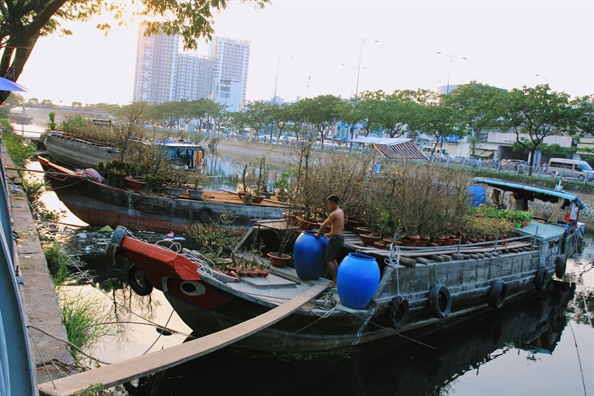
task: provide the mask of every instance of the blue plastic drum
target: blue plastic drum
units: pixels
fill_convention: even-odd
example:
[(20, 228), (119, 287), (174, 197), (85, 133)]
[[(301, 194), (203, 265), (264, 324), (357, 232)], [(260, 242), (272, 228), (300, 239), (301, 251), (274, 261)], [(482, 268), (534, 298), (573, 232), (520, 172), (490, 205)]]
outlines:
[(485, 202), (485, 195), (486, 197), (485, 191), (483, 187), (479, 185), (473, 185), (469, 187), (468, 187), (467, 191), (468, 195), (468, 203), (473, 206), (477, 207)]
[(316, 237), (314, 231), (304, 231), (297, 239), (294, 245), (293, 254), (293, 258), (294, 264), (298, 277), (304, 280), (315, 280), (319, 279), (326, 267), (324, 259), (329, 240), (325, 237)]
[(338, 268), (337, 281), (338, 294), (343, 305), (355, 309), (362, 309), (366, 307), (374, 296), (380, 281), (380, 269), (374, 257), (358, 253), (350, 253), (343, 259)]

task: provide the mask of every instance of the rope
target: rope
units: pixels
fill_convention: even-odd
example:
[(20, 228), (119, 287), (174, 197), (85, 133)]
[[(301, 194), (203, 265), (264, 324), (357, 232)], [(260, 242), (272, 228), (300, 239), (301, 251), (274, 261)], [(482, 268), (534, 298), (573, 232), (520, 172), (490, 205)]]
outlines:
[(79, 352), (90, 359), (98, 362), (104, 364), (109, 365), (112, 363), (105, 362), (90, 355), (86, 353), (81, 349), (72, 343), (67, 340), (64, 339), (56, 336), (36, 326), (29, 324), (25, 327), (34, 329), (43, 333), (50, 337), (62, 342), (77, 350)]
[[(399, 280), (399, 271), (398, 271), (401, 254), (399, 246), (394, 243), (390, 244), (390, 253), (388, 257), (384, 259), (384, 263), (390, 267), (395, 269), (396, 275), (397, 295), (400, 295)], [(396, 239), (396, 235), (394, 235), (394, 242)]]
[[(381, 329), (388, 331), (395, 335), (397, 335), (407, 340), (418, 344), (432, 349), (436, 349), (435, 347), (416, 340), (397, 332), (393, 329), (382, 326), (370, 320), (370, 321), (367, 322)], [(349, 313), (361, 320), (365, 321), (365, 319), (360, 317), (354, 313), (352, 312), (347, 312)]]
[[(149, 347), (142, 355), (144, 355), (149, 352), (152, 348), (157, 342), (161, 337), (163, 334), (161, 331), (158, 336), (155, 340)], [(167, 326), (172, 317), (174, 310), (172, 310), (166, 323), (165, 324), (164, 328), (167, 328)]]
[(580, 367), (580, 372), (584, 391), (584, 395), (587, 395), (586, 387), (585, 382), (582, 364), (581, 358), (579, 353), (579, 349), (577, 343), (576, 337), (570, 320), (569, 325), (569, 326), (572, 332), (573, 337), (579, 365)]

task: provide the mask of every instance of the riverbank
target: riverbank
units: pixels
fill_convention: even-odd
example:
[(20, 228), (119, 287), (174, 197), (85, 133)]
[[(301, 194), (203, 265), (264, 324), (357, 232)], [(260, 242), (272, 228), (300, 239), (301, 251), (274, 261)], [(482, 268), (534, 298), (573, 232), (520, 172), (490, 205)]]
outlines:
[[(36, 372), (37, 384), (43, 383), (70, 374), (56, 368), (62, 366), (72, 366), (74, 361), (65, 343), (55, 338), (67, 339), (66, 330), (62, 321), (62, 315), (58, 300), (48, 268), (37, 230), (25, 194), (22, 190), (21, 182), (16, 171), (5, 171), (7, 180), (11, 181), (8, 187), (13, 230), (16, 234), (16, 255), (15, 260), (20, 269), (23, 280), (20, 290), (26, 325), (30, 325), (45, 331), (41, 332), (31, 326), (28, 330), (29, 341), (32, 363)], [(15, 167), (3, 146), (2, 151), (2, 157), (5, 167)], [(43, 332), (50, 334), (57, 338), (51, 337)]]

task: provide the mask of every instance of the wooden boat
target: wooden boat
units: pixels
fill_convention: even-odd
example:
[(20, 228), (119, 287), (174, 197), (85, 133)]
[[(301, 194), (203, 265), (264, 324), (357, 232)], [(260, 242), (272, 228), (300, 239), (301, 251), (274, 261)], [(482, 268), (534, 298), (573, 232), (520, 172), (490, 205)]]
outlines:
[[(101, 142), (93, 141), (74, 136), (65, 132), (53, 131), (45, 138), (45, 148), (51, 158), (56, 162), (72, 168), (84, 169), (89, 168), (96, 168), (99, 162), (107, 163), (120, 156), (119, 149), (111, 145)], [(204, 148), (200, 145), (185, 142), (163, 141), (157, 141), (149, 144), (154, 144), (167, 153), (168, 158), (182, 163), (190, 168), (194, 168), (202, 165), (204, 157)]]
[(47, 135), (45, 142), (45, 148), (51, 158), (55, 161), (70, 167), (83, 169), (90, 168), (96, 168), (99, 162), (107, 163), (119, 157), (119, 150), (115, 147), (99, 142), (95, 142), (79, 138), (63, 132), (54, 131)]
[(186, 193), (175, 197), (162, 193), (148, 193), (138, 190), (116, 188), (97, 182), (90, 178), (53, 163), (40, 157), (38, 159), (51, 185), (58, 197), (74, 215), (88, 224), (100, 226), (109, 225), (113, 227), (120, 225), (133, 230), (164, 232), (185, 232), (187, 228), (197, 222), (205, 223), (219, 220), (221, 215), (226, 215), (233, 220), (234, 225), (242, 226), (247, 225), (255, 219), (268, 219), (281, 218), (285, 205), (268, 199), (260, 204), (245, 205), (236, 194), (206, 191), (201, 198), (192, 198)]
[[(248, 338), (238, 342), (237, 346), (268, 351), (301, 352), (322, 351), (353, 346), (390, 336), (400, 331), (409, 331), (481, 310), (502, 308), (507, 300), (546, 289), (555, 274), (559, 279), (564, 276), (567, 258), (573, 255), (581, 242), (579, 228), (535, 221), (518, 231), (518, 235), (501, 240), (463, 245), (403, 248), (391, 251), (364, 246), (353, 232), (345, 232), (345, 243), (341, 257), (358, 250), (374, 258), (380, 269), (381, 277), (370, 302), (363, 309), (354, 309), (342, 304), (340, 266), (337, 289), (330, 289), (324, 295), (302, 307), (287, 318)], [(133, 263), (128, 272), (128, 280), (139, 290), (149, 293), (153, 286), (163, 292), (181, 318), (200, 336), (216, 332), (257, 316), (328, 279), (301, 280), (293, 267), (274, 268), (267, 278), (234, 278), (220, 272), (194, 254), (184, 256), (169, 252), (169, 256), (164, 259), (162, 249), (128, 237), (126, 229), (118, 228), (114, 234), (108, 254), (124, 256)], [(234, 251), (265, 244), (264, 255), (275, 248), (276, 228), (281, 221), (258, 222)], [(545, 199), (558, 202), (560, 208), (579, 199), (574, 195), (550, 190), (538, 189)], [(499, 188), (536, 192), (533, 187), (520, 185), (506, 186), (494, 180), (480, 180), (485, 184), (495, 185)]]
[[(180, 392), (191, 393), (195, 388), (194, 374), (198, 371), (214, 383), (227, 381), (226, 391), (234, 394), (244, 392), (246, 384), (250, 384), (252, 393), (265, 394), (278, 394), (280, 388), (292, 394), (306, 393), (315, 387), (316, 393), (341, 394), (370, 394), (419, 395), (452, 393), (457, 388), (453, 383), (468, 371), (473, 371), (472, 375), (485, 375), (483, 365), (508, 353), (515, 353), (521, 349), (532, 351), (536, 354), (554, 352), (566, 326), (565, 309), (574, 296), (575, 284), (555, 282), (550, 291), (539, 293), (530, 299), (515, 299), (510, 306), (498, 311), (488, 311), (457, 321), (449, 326), (436, 325), (408, 333), (403, 337), (394, 337), (367, 344), (364, 348), (356, 347), (325, 354), (301, 355), (257, 353), (249, 350), (249, 355), (236, 349), (224, 349), (190, 362), (166, 370), (162, 376), (151, 376), (142, 380), (139, 385), (157, 392), (174, 388)], [(254, 383), (253, 373), (267, 372), (267, 380)], [(228, 361), (233, 361), (234, 381), (228, 382)], [(326, 378), (341, 378), (338, 382), (328, 382)]]

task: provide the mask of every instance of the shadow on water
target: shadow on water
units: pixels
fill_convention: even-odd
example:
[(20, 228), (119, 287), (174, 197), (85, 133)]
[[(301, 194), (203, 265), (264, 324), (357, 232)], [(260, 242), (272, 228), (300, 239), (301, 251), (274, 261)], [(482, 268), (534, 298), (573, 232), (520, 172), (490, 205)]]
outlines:
[(448, 325), (407, 333), (414, 341), (397, 335), (381, 341), (331, 353), (312, 355), (272, 355), (230, 348), (226, 348), (184, 364), (141, 379), (136, 385), (126, 384), (126, 389), (132, 396), (197, 394), (199, 389), (219, 389), (221, 394), (293, 395), (309, 394), (406, 395), (447, 394), (455, 379), (470, 370), (477, 370), (482, 365), (508, 353), (513, 347), (533, 353), (551, 353), (555, 348), (567, 323), (564, 311), (575, 294), (575, 284), (555, 282), (546, 292), (533, 296), (528, 300), (515, 301), (507, 308), (498, 312), (491, 310)]

